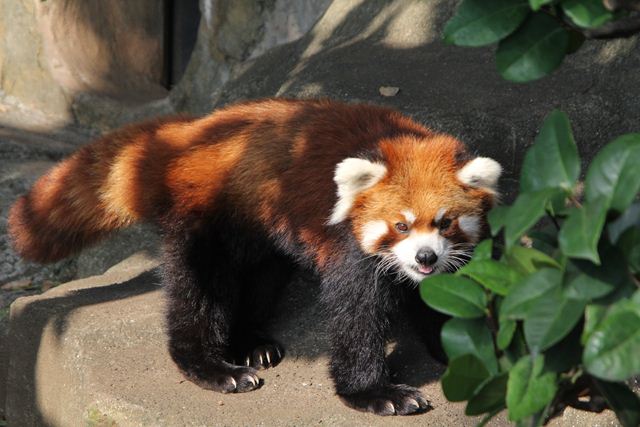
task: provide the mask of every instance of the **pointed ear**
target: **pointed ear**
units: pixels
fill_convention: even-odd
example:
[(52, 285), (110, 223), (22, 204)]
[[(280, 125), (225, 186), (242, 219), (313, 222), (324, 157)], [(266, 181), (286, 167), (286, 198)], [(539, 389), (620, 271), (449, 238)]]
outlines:
[(491, 158), (483, 157), (478, 157), (466, 163), (458, 172), (457, 175), (458, 180), (469, 186), (477, 188), (484, 188), (492, 192), (496, 192), (498, 180), (502, 172), (502, 168), (500, 164)]
[(337, 164), (334, 175), (334, 181), (337, 185), (337, 194), (338, 198), (327, 224), (336, 224), (346, 219), (357, 194), (366, 189), (371, 187), (377, 183), (383, 178), (387, 171), (386, 167), (382, 164), (359, 158), (348, 158)]

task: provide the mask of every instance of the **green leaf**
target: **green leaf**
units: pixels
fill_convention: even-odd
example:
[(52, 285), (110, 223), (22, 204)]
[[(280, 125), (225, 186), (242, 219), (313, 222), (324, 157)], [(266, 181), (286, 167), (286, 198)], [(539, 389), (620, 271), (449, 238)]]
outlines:
[(463, 0), (455, 14), (447, 23), (443, 32), (445, 42), (461, 46), (481, 46), (494, 43), (512, 33), (523, 21), (529, 12), (529, 8), (526, 0)]
[(551, 3), (554, 0), (529, 0), (529, 3), (532, 10), (536, 11), (540, 9), (543, 5)]
[(541, 410), (553, 399), (557, 390), (556, 375), (551, 372), (544, 372), (544, 358), (541, 354), (534, 358), (530, 356), (526, 356), (520, 359), (514, 366), (509, 373), (506, 400), (508, 411), (508, 418), (512, 421), (517, 421), (532, 415)]
[(504, 256), (507, 263), (522, 274), (527, 275), (545, 267), (561, 269), (560, 264), (555, 260), (541, 251), (531, 248), (520, 246), (513, 246)]
[(484, 316), (487, 302), (485, 293), (481, 287), (471, 280), (465, 278), (447, 274), (441, 274), (423, 280), (420, 287), (421, 297), (430, 307), (441, 312), (455, 317), (468, 318), (475, 318)]
[(585, 299), (593, 299), (605, 296), (614, 290), (619, 286), (623, 285), (627, 279), (627, 268), (624, 257), (617, 249), (610, 247), (602, 251), (602, 265), (598, 266), (589, 261), (579, 260), (571, 260), (567, 263), (564, 284), (564, 295), (570, 298)]
[(528, 311), (524, 323), (524, 329), (525, 337), (531, 351), (535, 353), (543, 351), (550, 347), (566, 336), (573, 328), (581, 318), (587, 301), (581, 300), (569, 299), (563, 296), (561, 288), (557, 287), (542, 295)]
[(597, 326), (607, 314), (607, 306), (602, 305), (598, 304), (588, 304), (585, 309), (585, 321), (583, 331), (581, 337), (581, 344), (584, 345), (587, 341), (590, 335), (595, 329)]
[(508, 374), (504, 373), (485, 380), (477, 389), (469, 400), (464, 413), (469, 416), (473, 416), (492, 412), (504, 408), (506, 404), (505, 399), (507, 386)]
[(492, 335), (487, 327), (484, 319), (467, 319), (453, 318), (446, 322), (442, 328), (441, 335), (443, 347), (449, 359), (454, 359), (465, 354), (472, 354), (478, 357), (491, 374), (496, 374), (498, 370), (497, 362), (494, 351)]
[(505, 350), (510, 344), (514, 334), (517, 324), (515, 320), (506, 319), (502, 320), (502, 318), (499, 323), (499, 329), (496, 340), (498, 349)]
[(545, 214), (545, 209), (550, 198), (562, 191), (556, 188), (548, 188), (538, 191), (520, 193), (513, 205), (509, 209), (505, 216), (505, 244), (507, 249), (511, 248), (526, 231), (538, 222)]
[(513, 285), (524, 278), (520, 273), (506, 264), (490, 259), (486, 259), (476, 260), (475, 258), (469, 263), (456, 272), (456, 275), (463, 275), (473, 279), (489, 290), (501, 296), (505, 296)]
[(594, 203), (598, 200), (609, 208), (622, 212), (631, 204), (640, 189), (640, 174), (637, 167), (640, 163), (640, 133), (621, 136), (603, 148), (592, 161), (585, 178), (585, 201)]
[(580, 173), (580, 160), (569, 120), (565, 113), (559, 110), (555, 110), (548, 114), (536, 139), (533, 146), (526, 153), (521, 170), (520, 187), (521, 192), (531, 192), (551, 188), (561, 188), (570, 193)]
[(545, 370), (560, 373), (567, 372), (581, 364), (583, 347), (580, 340), (582, 330), (582, 326), (579, 322), (567, 336), (551, 347), (544, 351), (545, 359)]
[(619, 240), (617, 245), (621, 250), (630, 270), (634, 274), (638, 274), (640, 271), (640, 227), (635, 227), (625, 231)]
[(614, 18), (614, 14), (605, 8), (602, 0), (565, 0), (560, 4), (565, 14), (578, 26), (584, 28), (596, 28), (610, 21)]
[(498, 70), (504, 79), (516, 82), (525, 82), (538, 79), (550, 73), (560, 65), (567, 51), (569, 40), (568, 32), (553, 18), (545, 14), (537, 12), (524, 22), (522, 26), (508, 37), (500, 41), (496, 54), (496, 61)]
[(524, 279), (521, 283), (517, 284), (505, 298), (500, 308), (500, 319), (524, 319), (532, 308), (543, 295), (554, 288), (559, 288), (562, 280), (562, 272), (556, 269), (544, 268)]
[(598, 265), (600, 264), (600, 258), (598, 252), (598, 243), (606, 220), (607, 206), (606, 201), (601, 197), (593, 201), (587, 202), (580, 208), (574, 209), (562, 226), (559, 235), (559, 244), (560, 248), (564, 254), (571, 257), (589, 260)]
[(608, 310), (610, 310), (590, 334), (586, 343), (583, 355), (583, 362), (588, 372), (601, 379), (613, 381), (622, 381), (640, 373), (640, 319), (640, 304), (627, 300), (622, 300)]
[(607, 229), (611, 242), (615, 244), (619, 238), (629, 227), (640, 226), (640, 203), (634, 203), (627, 209), (614, 221), (608, 224)]
[(613, 383), (600, 380), (595, 380), (596, 387), (601, 393), (610, 407), (615, 413), (622, 426), (627, 427), (636, 427), (640, 425), (640, 400), (636, 394), (626, 385), (621, 383)]
[(489, 373), (485, 367), (482, 361), (472, 354), (465, 354), (450, 361), (447, 369), (441, 379), (441, 383), (444, 394), (449, 401), (455, 402), (468, 400), (479, 385), (489, 377)]
[(486, 239), (481, 242), (475, 247), (472, 259), (474, 261), (484, 260), (492, 258), (493, 247), (493, 243), (491, 239)]
[(509, 208), (508, 206), (496, 206), (490, 210), (487, 217), (491, 230), (492, 236), (496, 236), (504, 225), (508, 214)]

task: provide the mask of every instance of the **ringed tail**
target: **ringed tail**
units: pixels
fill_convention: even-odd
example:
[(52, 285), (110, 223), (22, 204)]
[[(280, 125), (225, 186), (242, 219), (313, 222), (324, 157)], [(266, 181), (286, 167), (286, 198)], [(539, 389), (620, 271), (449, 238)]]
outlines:
[(151, 149), (150, 144), (164, 146), (158, 135), (163, 127), (178, 126), (190, 118), (174, 118), (154, 121), (127, 127), (107, 135), (83, 147), (38, 179), (29, 192), (18, 199), (11, 208), (8, 220), (8, 231), (15, 249), (24, 259), (44, 263), (57, 261), (73, 254), (105, 237), (109, 232), (126, 227), (138, 221), (152, 219), (152, 209), (157, 208), (159, 201), (157, 196), (161, 191), (152, 187), (158, 187), (162, 177), (158, 175), (160, 168), (168, 162), (169, 149)]

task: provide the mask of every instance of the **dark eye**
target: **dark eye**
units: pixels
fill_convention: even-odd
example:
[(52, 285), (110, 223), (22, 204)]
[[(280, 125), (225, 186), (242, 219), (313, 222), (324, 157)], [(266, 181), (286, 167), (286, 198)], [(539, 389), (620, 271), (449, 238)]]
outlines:
[(441, 230), (445, 230), (449, 228), (451, 226), (452, 220), (448, 218), (444, 218), (439, 222), (438, 227)]
[(396, 230), (402, 233), (405, 233), (409, 231), (409, 227), (407, 224), (400, 222), (398, 223), (396, 223), (395, 226)]

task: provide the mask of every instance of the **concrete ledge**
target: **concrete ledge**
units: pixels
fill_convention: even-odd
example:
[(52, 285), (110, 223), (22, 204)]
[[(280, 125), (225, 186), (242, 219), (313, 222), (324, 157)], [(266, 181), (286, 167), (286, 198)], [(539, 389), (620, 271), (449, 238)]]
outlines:
[[(6, 414), (11, 426), (70, 425), (109, 426), (256, 425), (385, 425), (458, 426), (473, 425), (478, 421), (464, 416), (464, 405), (447, 403), (436, 380), (444, 369), (428, 357), (423, 348), (407, 335), (402, 334), (389, 356), (390, 363), (400, 374), (397, 380), (421, 387), (435, 407), (430, 413), (409, 417), (378, 417), (349, 410), (335, 397), (326, 367), (327, 359), (325, 333), (312, 300), (314, 292), (302, 291), (305, 278), (298, 278), (284, 298), (287, 313), (276, 321), (273, 334), (285, 345), (287, 356), (277, 368), (261, 372), (265, 385), (255, 392), (235, 395), (224, 395), (206, 391), (183, 379), (168, 356), (163, 325), (163, 300), (154, 260), (142, 255), (135, 255), (101, 275), (68, 283), (38, 296), (20, 298), (11, 306)], [(611, 413), (596, 418), (579, 415), (556, 421), (554, 425), (616, 425)], [(492, 425), (507, 425), (505, 417), (499, 419)]]

